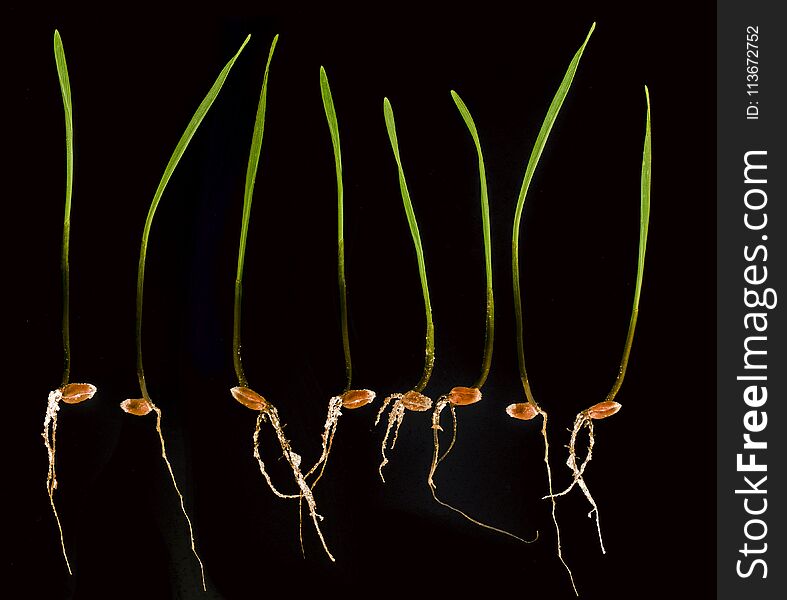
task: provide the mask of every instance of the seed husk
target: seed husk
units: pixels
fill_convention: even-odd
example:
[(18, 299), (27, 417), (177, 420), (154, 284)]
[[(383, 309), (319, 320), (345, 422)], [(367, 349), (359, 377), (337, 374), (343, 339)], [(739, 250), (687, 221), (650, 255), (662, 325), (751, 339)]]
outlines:
[(611, 416), (618, 412), (622, 406), (622, 405), (614, 401), (604, 401), (593, 406), (585, 411), (588, 418), (596, 420), (603, 419)]
[(341, 395), (342, 403), (342, 407), (352, 410), (366, 405), (372, 402), (375, 398), (375, 392), (365, 389), (359, 390), (350, 390)]
[(428, 397), (418, 392), (411, 390), (403, 395), (400, 402), (409, 410), (422, 412), (428, 410), (432, 407), (432, 400)]
[(62, 401), (69, 404), (76, 404), (91, 399), (98, 389), (90, 383), (70, 383), (65, 385), (59, 390), (62, 396)]
[(150, 413), (153, 409), (152, 405), (146, 398), (139, 398), (137, 399), (127, 399), (121, 402), (120, 406), (124, 412), (137, 416), (144, 416)]
[(475, 387), (468, 387), (459, 386), (452, 388), (447, 398), (449, 402), (456, 406), (463, 406), (476, 403), (482, 399), (482, 395), (480, 389)]
[(524, 420), (532, 420), (538, 413), (538, 411), (534, 405), (528, 401), (524, 403), (518, 403), (510, 404), (506, 409), (507, 414), (513, 418)]
[(251, 410), (260, 411), (266, 411), (270, 405), (262, 396), (250, 388), (238, 386), (231, 389), (231, 393), (236, 400)]

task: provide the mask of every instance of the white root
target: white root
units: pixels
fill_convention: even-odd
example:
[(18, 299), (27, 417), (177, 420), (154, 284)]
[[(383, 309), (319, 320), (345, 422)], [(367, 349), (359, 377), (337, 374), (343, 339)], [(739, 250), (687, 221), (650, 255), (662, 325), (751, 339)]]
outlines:
[(178, 487), (171, 464), (168, 459), (166, 452), (165, 444), (161, 427), (162, 412), (152, 401), (148, 399), (151, 406), (157, 416), (156, 427), (160, 440), (162, 457), (168, 469), (174, 488), (180, 499), (180, 505), (188, 525), (191, 549), (198, 562), (200, 567), (203, 591), (207, 591), (205, 578), (204, 567), (200, 557), (197, 552), (195, 544), (195, 540), (192, 523), (186, 510), (185, 505), (184, 498)]
[(548, 479), (548, 485), (549, 495), (543, 498), (551, 498), (552, 507), (551, 514), (556, 530), (557, 553), (559, 559), (568, 573), (572, 587), (576, 596), (579, 596), (578, 590), (575, 583), (572, 572), (565, 560), (562, 553), (562, 548), (560, 532), (558, 522), (556, 516), (556, 505), (555, 494), (553, 494), (553, 488), (551, 468), (549, 460), (549, 446), (547, 432), (548, 414), (542, 409), (538, 407), (538, 412), (542, 417), (542, 425), (541, 432), (544, 443), (545, 452), (544, 457)]
[(382, 415), (388, 406), (390, 402), (394, 399), (398, 399), (402, 398), (403, 394), (394, 394), (385, 398), (378, 412), (374, 425), (377, 426), (379, 423)]
[[(595, 512), (595, 517), (600, 545), (602, 553), (606, 554), (601, 532), (598, 507), (590, 492), (584, 479), (584, 473), (587, 466), (592, 459), (592, 453), (595, 442), (593, 421), (584, 411), (577, 415), (574, 423), (568, 448), (569, 454), (566, 464), (573, 471), (573, 478), (571, 484), (561, 492), (546, 497), (555, 498), (567, 494), (574, 486), (578, 485), (593, 508), (588, 514), (589, 519)], [(583, 427), (588, 428), (588, 446), (586, 455), (581, 464), (577, 461), (576, 446), (577, 436)]]
[(63, 530), (54, 501), (54, 492), (57, 487), (57, 480), (55, 468), (56, 442), (57, 418), (60, 407), (59, 403), (62, 398), (62, 394), (60, 390), (54, 390), (49, 393), (47, 407), (42, 435), (48, 455), (48, 471), (46, 483), (47, 492), (59, 532), (62, 552), (65, 560), (69, 575), (73, 575), (70, 565), (65, 547)]
[[(322, 454), (318, 460), (304, 476), (306, 478), (310, 477), (317, 469), (321, 465), (320, 471), (311, 486), (312, 491), (324, 474), (330, 452), (332, 448), (333, 440), (338, 427), (338, 421), (341, 414), (342, 403), (343, 399), (342, 396), (334, 396), (329, 401), (328, 410), (322, 436)], [(305, 559), (305, 550), (303, 541), (302, 516), (302, 505), (303, 495), (298, 495), (299, 501), (298, 511), (299, 513), (299, 539), (302, 555)]]
[(277, 496), (284, 499), (291, 499), (300, 498), (301, 494), (285, 494), (279, 491), (274, 485), (266, 469), (261, 457), (259, 449), (259, 437), (261, 428), (261, 424), (265, 421), (266, 413), (261, 411), (260, 411), (257, 418), (256, 425), (253, 437), (253, 454), (258, 463), (261, 472), (272, 492)]
[[(470, 516), (461, 510), (441, 500), (436, 494), (436, 485), (433, 479), (437, 466), (450, 452), (453, 447), (456, 440), (457, 424), (455, 408), (454, 404), (448, 401), (447, 396), (441, 396), (438, 400), (433, 411), (432, 420), (432, 425), (434, 440), (434, 446), (433, 457), (428, 478), (428, 485), (435, 501), (459, 514), (469, 521), (484, 528), (506, 535), (524, 543), (531, 543), (536, 541), (539, 536), (538, 532), (533, 540), (527, 541), (505, 530), (484, 523)], [(450, 406), (453, 418), (453, 434), (451, 443), (446, 451), (442, 456), (438, 458), (439, 452), (439, 438), (438, 434), (442, 429), (440, 425), (440, 414), (446, 406)]]
[(388, 460), (385, 453), (389, 435), (393, 427), (394, 429), (394, 435), (391, 447), (393, 450), (398, 436), (398, 432), (404, 417), (405, 407), (402, 401), (403, 394), (394, 394), (385, 398), (376, 418), (375, 425), (379, 423), (381, 417), (391, 400), (396, 399), (396, 400), (390, 412), (385, 434), (381, 445), (382, 461), (378, 468), (379, 473), (382, 481), (385, 482), (382, 470), (389, 461)]
[(311, 476), (321, 464), (323, 466), (316, 478), (313, 485), (317, 483), (322, 476), (324, 472), (332, 446), (334, 437), (338, 427), (339, 418), (342, 414), (341, 410), (342, 406), (342, 396), (334, 396), (329, 401), (328, 410), (322, 436), (322, 453), (320, 457), (310, 470), (306, 473), (305, 477)]
[[(433, 457), (427, 481), (434, 494), (436, 487), (433, 479), (438, 465), (447, 455), (453, 445), (453, 441), (447, 452), (441, 457), (439, 457), (439, 431), (443, 431), (440, 425), (440, 415), (443, 409), (450, 404), (446, 396), (441, 396), (436, 403), (432, 415), (433, 445)], [(451, 404), (452, 411), (454, 415), (454, 430), (453, 439), (456, 440), (456, 427), (455, 412)]]
[(325, 551), (331, 561), (335, 562), (335, 559), (328, 548), (318, 522), (324, 518), (317, 513), (316, 502), (313, 495), (312, 490), (308, 485), (305, 478), (300, 469), (301, 457), (292, 450), (289, 442), (284, 434), (282, 426), (279, 419), (277, 410), (272, 405), (265, 411), (270, 422), (275, 431), (281, 447), (284, 456), (291, 468), (295, 479), (301, 493), (291, 497), (300, 498), (305, 498), (316, 530)]

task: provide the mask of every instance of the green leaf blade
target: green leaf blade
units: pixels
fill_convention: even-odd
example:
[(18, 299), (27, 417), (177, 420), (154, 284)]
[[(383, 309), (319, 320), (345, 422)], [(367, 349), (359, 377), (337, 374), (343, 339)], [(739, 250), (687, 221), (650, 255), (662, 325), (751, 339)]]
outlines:
[(66, 149), (67, 172), (66, 187), (66, 199), (65, 220), (69, 222), (70, 218), (71, 201), (73, 189), (73, 117), (70, 81), (64, 49), (61, 37), (59, 31), (55, 29), (54, 38), (54, 53), (64, 109), (65, 121)]
[(337, 221), (338, 278), (339, 284), (342, 342), (345, 361), (346, 391), (351, 390), (352, 380), (352, 364), (349, 337), (347, 297), (345, 267), (343, 175), (338, 121), (328, 78), (325, 69), (321, 65), (320, 70), (320, 83), (322, 100), (332, 142), (335, 164), (337, 187)]
[(66, 158), (66, 196), (65, 201), (63, 235), (61, 250), (61, 269), (62, 305), (63, 310), (61, 327), (62, 331), (64, 358), (62, 385), (69, 383), (70, 375), (70, 284), (69, 265), (70, 223), (73, 189), (74, 157), (73, 117), (70, 82), (64, 48), (59, 31), (55, 29), (54, 36), (54, 53), (64, 110), (65, 124)]
[(420, 392), (426, 387), (433, 371), (435, 359), (434, 328), (424, 255), (418, 226), (406, 182), (400, 155), (393, 111), (389, 99), (384, 97), (384, 114), (387, 131), (397, 165), (399, 178), (400, 190), (407, 219), (416, 252), (425, 310), (426, 322), (426, 335), (425, 362), (423, 374), (419, 382), (413, 389)]
[(494, 303), (491, 246), (491, 228), (487, 180), (482, 150), (476, 126), (467, 106), (458, 94), (452, 90), (451, 95), (470, 133), (477, 151), (480, 186), (481, 206), (486, 277), (486, 295), (487, 299), (486, 314), (485, 344), (482, 362), (482, 371), (475, 385), (479, 389), (484, 385), (491, 367), (494, 338)]
[(137, 286), (136, 319), (137, 363), (138, 376), (142, 393), (145, 399), (150, 400), (146, 387), (142, 359), (142, 316), (144, 281), (147, 245), (154, 216), (163, 193), (175, 169), (199, 126), (218, 95), (232, 67), (250, 39), (249, 35), (236, 53), (225, 66), (192, 117), (178, 143), (165, 169), (155, 193), (149, 209), (143, 231), (138, 269)]
[(593, 23), (583, 43), (573, 57), (548, 109), (529, 158), (516, 206), (512, 240), (512, 262), (515, 314), (516, 318), (518, 363), (521, 377), (526, 396), (530, 402), (537, 406), (531, 391), (524, 360), (523, 323), (521, 289), (519, 274), (519, 240), (521, 219), (528, 190), (545, 145), (565, 99), (568, 94), (580, 61), (596, 25)]
[(646, 123), (643, 147), (643, 155), (640, 188), (640, 230), (636, 280), (634, 297), (627, 335), (617, 376), (613, 385), (605, 400), (609, 401), (613, 400), (621, 388), (627, 369), (634, 337), (638, 316), (639, 304), (644, 273), (644, 265), (649, 225), (650, 211), (651, 165), (652, 158), (651, 141), (651, 130), (650, 99), (648, 87), (645, 85), (646, 107)]
[(244, 199), (239, 247), (234, 299), (233, 340), (233, 361), (239, 386), (248, 387), (248, 382), (242, 365), (241, 352), (242, 281), (244, 269), (246, 248), (253, 197), (254, 188), (259, 165), (264, 129), (267, 101), (267, 88), (270, 67), (279, 36), (275, 35), (272, 41), (267, 59), (255, 121), (247, 166), (244, 190)]
[(647, 107), (645, 139), (643, 146), (643, 155), (641, 181), (641, 194), (640, 243), (638, 257), (638, 268), (635, 292), (634, 308), (638, 310), (644, 271), (644, 265), (649, 225), (650, 211), (651, 167), (652, 158), (651, 137), (650, 97), (648, 88), (645, 86), (646, 103)]

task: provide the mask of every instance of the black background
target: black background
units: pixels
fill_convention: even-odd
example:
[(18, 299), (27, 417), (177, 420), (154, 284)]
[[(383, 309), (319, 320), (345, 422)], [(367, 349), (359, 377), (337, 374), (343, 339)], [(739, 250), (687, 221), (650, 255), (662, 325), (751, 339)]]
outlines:
[[(614, 379), (627, 329), (636, 271), (641, 153), (645, 118), (644, 84), (650, 86), (653, 115), (653, 205), (640, 318), (618, 416), (598, 424), (596, 450), (586, 478), (599, 506), (607, 554), (602, 556), (587, 502), (577, 489), (557, 504), (565, 555), (583, 598), (630, 597), (681, 589), (681, 596), (710, 597), (714, 590), (714, 89), (714, 5), (694, 2), (679, 13), (547, 8), (514, 14), (431, 15), (373, 11), (340, 17), (302, 12), (284, 16), (170, 18), (101, 14), (4, 12), (17, 59), (8, 64), (11, 190), (6, 199), (6, 317), (12, 346), (6, 367), (10, 480), (6, 563), (25, 598), (238, 598), (333, 589), (353, 597), (392, 593), (453, 593), (477, 583), (486, 590), (573, 597), (567, 574), (557, 559), (538, 423), (510, 420), (503, 408), (524, 399), (516, 367), (510, 258), (511, 220), (527, 159), (551, 98), (591, 23), (598, 22), (531, 186), (522, 226), (521, 251), (527, 365), (536, 398), (549, 413), (555, 489), (571, 482), (564, 447), (575, 413), (603, 399)], [(297, 506), (271, 495), (250, 452), (255, 415), (232, 400), (232, 302), (246, 160), (268, 47), (275, 32), (281, 35), (270, 73), (266, 127), (248, 243), (244, 289), (244, 362), (251, 385), (276, 405), (296, 450), (308, 464), (317, 457), (327, 401), (344, 387), (335, 260), (335, 184), (332, 152), (318, 87), (319, 65), (327, 67), (339, 121), (344, 163), (347, 273), (355, 387), (374, 388), (379, 397), (413, 387), (422, 370), (424, 317), (417, 270), (381, 109), (384, 95), (393, 103), (404, 166), (424, 245), (436, 330), (437, 363), (427, 393), (433, 397), (477, 379), (483, 345), (484, 293), (483, 251), (475, 149), (448, 92), (456, 89), (475, 117), (485, 154), (491, 203), (497, 316), (494, 361), (482, 403), (459, 410), (458, 444), (437, 475), (440, 496), (484, 521), (538, 541), (527, 546), (470, 524), (433, 501), (425, 482), (432, 450), (428, 415), (408, 413), (383, 484), (377, 474), (383, 430), (372, 426), (378, 404), (343, 415), (325, 478), (315, 492), (325, 535), (338, 562), (329, 563), (308, 520), (304, 524), (306, 560), (299, 554)], [(100, 388), (93, 401), (60, 410), (57, 501), (75, 576), (67, 577), (45, 488), (46, 456), (40, 436), (48, 391), (58, 386), (61, 366), (59, 259), (64, 189), (63, 114), (51, 44), (55, 27), (63, 37), (73, 90), (76, 163), (71, 246), (72, 378)], [(124, 415), (117, 403), (139, 394), (135, 371), (134, 304), (139, 243), (146, 212), (163, 169), (195, 107), (248, 32), (252, 37), (170, 181), (154, 221), (148, 252), (144, 322), (144, 355), (149, 391), (162, 410), (169, 455), (187, 502), (209, 583), (204, 595), (176, 495), (159, 455), (153, 419)], [(291, 478), (268, 429), (261, 447), (279, 487), (291, 490)]]

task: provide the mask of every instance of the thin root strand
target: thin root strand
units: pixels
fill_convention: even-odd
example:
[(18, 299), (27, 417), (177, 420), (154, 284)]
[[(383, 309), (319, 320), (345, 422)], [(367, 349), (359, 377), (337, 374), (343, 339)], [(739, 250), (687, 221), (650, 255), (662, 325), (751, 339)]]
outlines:
[(390, 412), (384, 437), (381, 446), (382, 461), (378, 468), (379, 473), (382, 481), (385, 482), (382, 470), (389, 461), (386, 456), (386, 447), (388, 442), (388, 438), (392, 428), (394, 428), (394, 436), (391, 445), (392, 450), (395, 445), (398, 436), (398, 432), (404, 417), (405, 407), (402, 401), (403, 394), (395, 394), (386, 397), (375, 421), (375, 426), (379, 423), (381, 416), (391, 400), (395, 398), (396, 400)]
[[(586, 411), (578, 414), (575, 420), (568, 447), (569, 455), (566, 463), (573, 473), (573, 480), (567, 488), (558, 494), (549, 494), (553, 498), (567, 494), (577, 484), (593, 508), (588, 514), (590, 518), (595, 512), (595, 517), (600, 545), (602, 553), (606, 554), (601, 532), (598, 507), (588, 488), (584, 478), (584, 474), (587, 466), (592, 459), (592, 453), (595, 442), (593, 421)], [(584, 426), (588, 429), (588, 445), (586, 455), (582, 463), (577, 462), (576, 443), (578, 435)]]
[(376, 426), (378, 425), (383, 414), (390, 402), (394, 399), (398, 399), (402, 398), (403, 394), (394, 394), (385, 398), (377, 414), (374, 424)]
[(548, 485), (549, 495), (544, 498), (551, 498), (552, 507), (551, 513), (556, 532), (557, 551), (559, 559), (568, 573), (572, 587), (576, 596), (579, 596), (572, 572), (565, 560), (562, 554), (562, 547), (559, 527), (556, 515), (556, 497), (553, 493), (553, 488), (551, 468), (549, 460), (549, 446), (547, 432), (548, 415), (544, 410), (539, 408), (538, 411), (542, 418), (542, 426), (541, 431), (544, 442), (545, 453), (544, 458), (548, 479)]
[[(446, 396), (441, 396), (435, 404), (432, 416), (433, 444), (433, 456), (427, 481), (433, 493), (436, 488), (436, 484), (434, 482), (434, 478), (437, 466), (448, 453), (444, 454), (443, 457), (439, 457), (439, 432), (443, 430), (440, 424), (440, 414), (445, 407), (450, 404)], [(454, 440), (456, 435), (456, 422), (454, 422)]]
[(192, 523), (186, 510), (184, 498), (178, 487), (171, 464), (168, 459), (166, 452), (165, 444), (161, 427), (162, 411), (150, 399), (149, 401), (157, 416), (156, 423), (156, 427), (160, 440), (162, 456), (170, 475), (174, 488), (180, 499), (180, 505), (188, 525), (191, 549), (199, 564), (201, 575), (203, 591), (207, 591), (204, 569), (204, 566), (198, 554), (196, 549)]
[[(334, 396), (329, 401), (328, 410), (322, 436), (322, 454), (318, 460), (304, 476), (306, 478), (310, 477), (321, 465), (320, 471), (314, 480), (311, 486), (312, 491), (322, 477), (325, 471), (340, 417), (343, 400), (343, 396)], [(299, 501), (298, 505), (299, 521), (299, 538), (300, 546), (303, 558), (305, 559), (305, 550), (303, 540), (303, 530), (302, 507), (303, 495), (298, 495)]]
[[(455, 443), (457, 432), (457, 423), (454, 403), (450, 402), (446, 396), (442, 396), (437, 401), (434, 408), (432, 418), (432, 425), (434, 441), (434, 446), (433, 457), (428, 478), (429, 487), (435, 501), (459, 514), (469, 521), (484, 528), (506, 535), (524, 543), (533, 543), (538, 539), (539, 535), (538, 530), (534, 539), (529, 541), (523, 539), (505, 530), (484, 523), (470, 516), (461, 510), (441, 500), (436, 494), (436, 484), (434, 480), (436, 469), (440, 462), (449, 454)], [(440, 414), (446, 406), (450, 406), (453, 418), (453, 435), (451, 443), (445, 453), (438, 460), (439, 452), (439, 433), (442, 429), (440, 425)]]
[(299, 495), (293, 496), (299, 498), (305, 498), (317, 533), (325, 552), (331, 561), (335, 562), (335, 559), (328, 548), (318, 522), (324, 518), (317, 513), (316, 503), (313, 493), (300, 469), (301, 457), (293, 451), (284, 433), (276, 408), (271, 405), (267, 408), (266, 413), (269, 420), (276, 433), (284, 456), (291, 468), (297, 484), (301, 492)]
[(313, 474), (320, 465), (323, 465), (312, 486), (316, 485), (323, 475), (332, 447), (334, 437), (338, 427), (339, 418), (342, 414), (341, 410), (342, 406), (342, 396), (335, 396), (330, 399), (326, 419), (322, 436), (322, 453), (319, 459), (305, 475), (307, 478)]
[(514, 534), (502, 529), (484, 523), (470, 516), (461, 510), (443, 501), (437, 497), (434, 486), (431, 490), (433, 497), (439, 504), (456, 512), (469, 521), (481, 527), (506, 535), (523, 543), (529, 544), (538, 540), (539, 536), (539, 532), (537, 530), (535, 537), (531, 540), (526, 540)]
[(291, 499), (300, 498), (301, 494), (285, 494), (281, 492), (275, 487), (271, 478), (266, 469), (261, 457), (259, 449), (259, 437), (262, 423), (265, 421), (266, 413), (261, 411), (258, 415), (255, 429), (253, 437), (253, 454), (258, 463), (261, 472), (272, 492), (277, 496), (284, 499)]
[(54, 492), (57, 487), (57, 481), (55, 467), (56, 442), (57, 419), (59, 408), (59, 403), (62, 398), (62, 394), (60, 390), (54, 390), (49, 393), (47, 408), (42, 435), (48, 455), (48, 471), (46, 483), (47, 492), (59, 532), (62, 552), (65, 560), (69, 575), (73, 575), (65, 547), (63, 530), (54, 501)]

